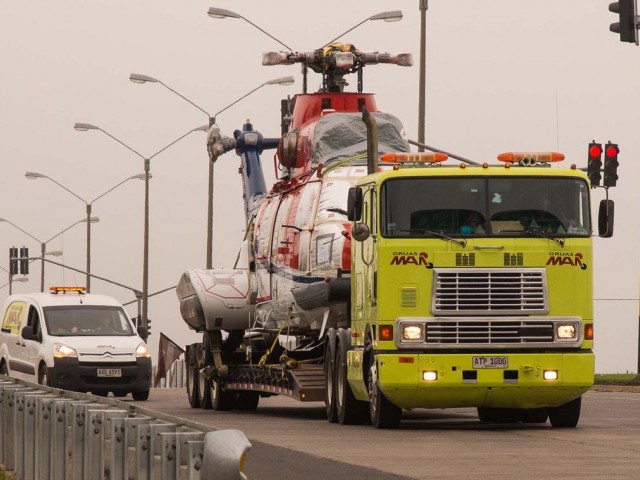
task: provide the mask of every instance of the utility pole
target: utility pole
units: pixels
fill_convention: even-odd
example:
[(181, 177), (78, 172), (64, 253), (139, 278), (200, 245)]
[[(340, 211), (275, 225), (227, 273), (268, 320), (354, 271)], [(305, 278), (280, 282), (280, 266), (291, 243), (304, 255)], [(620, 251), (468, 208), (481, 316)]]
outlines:
[[(419, 94), (419, 108), (418, 131), (418, 143), (425, 144), (425, 109), (426, 69), (426, 12), (428, 8), (428, 0), (419, 0), (419, 9), (421, 13), (420, 42), (420, 59)], [(424, 148), (420, 146), (418, 151), (423, 152)]]

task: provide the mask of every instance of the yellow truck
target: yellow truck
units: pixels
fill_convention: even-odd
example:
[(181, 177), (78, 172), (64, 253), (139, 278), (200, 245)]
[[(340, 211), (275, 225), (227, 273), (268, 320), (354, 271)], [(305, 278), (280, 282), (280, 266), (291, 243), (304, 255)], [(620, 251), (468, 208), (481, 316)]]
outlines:
[[(400, 422), (402, 409), (476, 407), (480, 421), (550, 423), (554, 427), (575, 427), (580, 419), (581, 396), (592, 386), (594, 377), (593, 261), (590, 186), (587, 175), (574, 165), (562, 169), (555, 163), (565, 157), (558, 153), (504, 153), (494, 165), (446, 165), (446, 155), (430, 153), (383, 154), (380, 159), (394, 164), (386, 167), (376, 164), (377, 152), (369, 152), (369, 174), (359, 179), (349, 192), (348, 217), (352, 221), (351, 328), (330, 331), (325, 364), (327, 414), (331, 422), (358, 423), (369, 420), (377, 428), (396, 428)], [(613, 232), (613, 201), (601, 200), (598, 222), (599, 236), (610, 237)]]

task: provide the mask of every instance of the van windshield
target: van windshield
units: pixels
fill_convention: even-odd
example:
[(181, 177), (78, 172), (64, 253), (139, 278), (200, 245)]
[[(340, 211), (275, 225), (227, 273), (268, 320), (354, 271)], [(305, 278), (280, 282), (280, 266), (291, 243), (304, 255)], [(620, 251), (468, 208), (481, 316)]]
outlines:
[(50, 336), (130, 336), (135, 335), (133, 328), (123, 309), (115, 306), (70, 305), (68, 306), (60, 306), (44, 307), (45, 324)]

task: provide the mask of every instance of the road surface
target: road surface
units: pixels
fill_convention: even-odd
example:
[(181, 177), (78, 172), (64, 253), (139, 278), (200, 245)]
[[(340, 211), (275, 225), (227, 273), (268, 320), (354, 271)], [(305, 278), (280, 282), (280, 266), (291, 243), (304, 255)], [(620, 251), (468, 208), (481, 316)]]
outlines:
[(479, 423), (475, 409), (419, 410), (403, 413), (403, 420), (398, 430), (377, 430), (369, 425), (349, 426), (327, 423), (323, 403), (304, 404), (285, 397), (261, 398), (257, 412), (220, 412), (189, 408), (184, 389), (152, 389), (150, 400), (136, 404), (218, 429), (234, 428), (242, 430), (253, 445), (248, 457), (245, 472), (250, 480), (291, 479), (373, 480), (390, 479), (489, 479), (493, 480), (594, 479), (640, 479), (640, 394), (623, 392), (590, 392), (583, 397), (581, 421), (576, 429), (553, 429), (549, 424), (535, 425), (496, 425)]

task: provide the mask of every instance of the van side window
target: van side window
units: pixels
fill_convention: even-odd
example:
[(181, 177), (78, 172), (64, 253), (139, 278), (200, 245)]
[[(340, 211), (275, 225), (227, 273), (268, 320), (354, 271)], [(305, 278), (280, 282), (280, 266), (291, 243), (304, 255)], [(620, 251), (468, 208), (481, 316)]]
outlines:
[(27, 322), (27, 326), (32, 326), (34, 335), (41, 335), (41, 326), (40, 321), (39, 314), (36, 308), (32, 304), (29, 309), (29, 313)]

